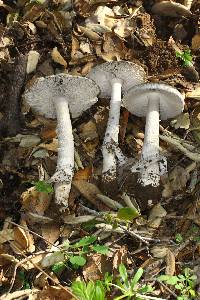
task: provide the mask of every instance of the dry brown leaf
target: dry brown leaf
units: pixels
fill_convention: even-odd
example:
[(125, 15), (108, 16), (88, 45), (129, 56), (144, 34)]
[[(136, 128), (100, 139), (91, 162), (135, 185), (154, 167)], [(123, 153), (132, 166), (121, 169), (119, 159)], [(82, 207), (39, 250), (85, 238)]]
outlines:
[(65, 67), (65, 68), (67, 67), (67, 63), (65, 59), (64, 59), (58, 50), (57, 47), (54, 47), (51, 53), (52, 60), (57, 63)]
[(154, 228), (158, 228), (161, 224), (163, 217), (165, 217), (167, 215), (167, 211), (162, 207), (160, 203), (157, 204), (151, 209), (148, 220), (149, 222), (148, 221), (148, 226)]
[(53, 223), (49, 224), (43, 224), (41, 227), (42, 235), (45, 240), (51, 243), (53, 243), (59, 238), (60, 234), (60, 229), (59, 225), (55, 224), (51, 224)]
[(93, 41), (97, 41), (101, 39), (100, 35), (88, 28), (81, 26), (77, 26), (78, 30), (82, 33), (87, 37), (89, 38), (89, 40)]
[(75, 188), (88, 200), (94, 205), (101, 211), (102, 210), (108, 210), (108, 207), (106, 206), (102, 203), (99, 200), (96, 196), (98, 194), (102, 194), (100, 190), (99, 190), (97, 186), (84, 180), (74, 180), (72, 183)]
[(160, 258), (158, 259), (162, 258), (166, 257), (166, 256), (168, 252), (168, 248), (164, 246), (160, 246), (160, 245), (158, 246), (154, 246), (150, 249), (152, 250), (150, 251), (154, 258)]
[(23, 209), (27, 210), (29, 212), (36, 213), (42, 215), (43, 215), (46, 210), (49, 206), (51, 199), (52, 196), (49, 194), (42, 192), (37, 191), (35, 187), (31, 187), (21, 195), (21, 200)]
[(192, 39), (192, 49), (194, 50), (198, 50), (200, 47), (200, 33), (198, 33), (194, 35)]
[(45, 127), (41, 129), (40, 136), (43, 140), (47, 140), (55, 138), (57, 136), (55, 127), (49, 128), (51, 127)]
[(26, 73), (29, 74), (35, 71), (39, 60), (40, 54), (36, 51), (30, 50), (32, 51), (29, 51), (28, 55), (28, 59), (27, 64)]
[(25, 221), (23, 220), (21, 220), (20, 225), (28, 229), (26, 230), (20, 227), (15, 226), (13, 230), (14, 232), (14, 241), (10, 243), (13, 250), (16, 254), (21, 254), (21, 252), (31, 252), (31, 253), (35, 251), (35, 247), (34, 243), (33, 236), (29, 233), (28, 228)]
[(128, 261), (127, 254), (127, 250), (126, 246), (123, 246), (115, 252), (113, 259), (113, 269), (114, 271), (118, 271), (119, 265), (123, 263), (123, 264), (127, 265), (127, 259)]
[(166, 264), (165, 274), (167, 275), (171, 275), (173, 276), (175, 272), (175, 257), (172, 251), (168, 249), (167, 253), (165, 258)]
[(14, 234), (13, 229), (4, 229), (0, 231), (0, 244), (2, 244), (9, 241), (14, 240)]
[(85, 181), (89, 180), (92, 174), (92, 168), (90, 167), (86, 167), (86, 168), (78, 170), (75, 174), (73, 178), (75, 181), (78, 180), (87, 180)]
[(72, 298), (71, 294), (68, 294), (67, 291), (64, 290), (59, 287), (49, 286), (47, 286), (41, 291), (37, 294), (37, 296), (36, 300), (57, 300), (55, 299), (64, 300), (68, 300), (72, 299)]
[(94, 254), (88, 257), (86, 265), (83, 268), (83, 274), (84, 278), (86, 281), (91, 280), (93, 281), (104, 278), (105, 273), (107, 272), (111, 273), (112, 269), (112, 264), (111, 260), (107, 257), (103, 255), (99, 254)]
[(185, 168), (178, 166), (176, 166), (169, 175), (167, 181), (164, 186), (164, 189), (162, 193), (162, 196), (166, 198), (171, 197), (174, 191), (175, 192), (181, 190), (186, 187), (186, 184), (190, 176), (190, 175)]
[(190, 118), (189, 113), (183, 113), (178, 116), (172, 121), (171, 120), (171, 125), (176, 129), (180, 128), (187, 129), (185, 130), (189, 129), (190, 125)]
[(38, 147), (46, 149), (53, 152), (57, 152), (58, 150), (58, 140), (54, 138), (53, 139), (51, 143), (46, 143), (48, 144), (43, 143), (39, 145), (38, 146)]

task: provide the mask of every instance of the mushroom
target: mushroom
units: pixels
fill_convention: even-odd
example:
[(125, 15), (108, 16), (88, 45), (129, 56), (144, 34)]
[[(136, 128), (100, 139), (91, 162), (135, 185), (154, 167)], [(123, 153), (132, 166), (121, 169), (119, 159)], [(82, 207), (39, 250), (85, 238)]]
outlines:
[(182, 4), (171, 1), (160, 1), (162, 2), (155, 3), (152, 8), (152, 12), (159, 15), (173, 17), (178, 17), (182, 16), (186, 17), (190, 17), (192, 14), (189, 9), (189, 8)]
[(122, 101), (125, 107), (133, 114), (140, 117), (146, 116), (145, 135), (140, 161), (132, 167), (131, 172), (140, 172), (140, 177), (138, 181), (144, 186), (148, 185), (159, 186), (160, 176), (167, 172), (167, 163), (166, 158), (159, 155), (159, 118), (163, 120), (174, 117), (181, 113), (184, 107), (184, 98), (179, 91), (169, 85), (157, 83), (145, 83), (131, 88), (125, 95)]
[(92, 79), (97, 83), (100, 88), (100, 96), (104, 98), (111, 97), (110, 104), (109, 117), (106, 131), (104, 139), (102, 148), (103, 160), (103, 168), (102, 172), (103, 182), (110, 184), (111, 182), (115, 182), (116, 178), (116, 155), (115, 150), (118, 146), (119, 122), (120, 115), (121, 101), (121, 95), (123, 91), (123, 93), (133, 86), (142, 83), (146, 81), (146, 75), (144, 69), (140, 66), (135, 63), (124, 61), (112, 62), (107, 62), (97, 66), (93, 68), (87, 76)]
[(61, 209), (63, 210), (68, 207), (68, 199), (71, 187), (74, 167), (74, 143), (70, 115), (70, 111), (73, 118), (80, 116), (82, 112), (88, 109), (98, 100), (96, 96), (99, 94), (99, 87), (90, 79), (82, 77), (63, 74), (54, 75), (37, 79), (31, 87), (32, 88), (27, 89), (24, 95), (26, 103), (34, 110), (40, 114), (48, 118), (57, 118), (58, 151), (58, 155), (56, 171), (50, 180), (50, 182), (55, 182), (55, 197), (56, 203), (61, 205)]

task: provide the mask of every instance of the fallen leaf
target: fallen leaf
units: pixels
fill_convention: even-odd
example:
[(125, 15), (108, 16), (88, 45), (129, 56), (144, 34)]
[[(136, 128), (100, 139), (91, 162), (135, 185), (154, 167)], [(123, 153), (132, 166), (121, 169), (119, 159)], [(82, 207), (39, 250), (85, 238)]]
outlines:
[(92, 174), (92, 169), (91, 167), (87, 167), (83, 169), (79, 169), (75, 174), (73, 178), (74, 181), (79, 180), (87, 180), (85, 181), (89, 180)]
[(153, 228), (158, 228), (160, 225), (162, 221), (163, 217), (165, 217), (167, 215), (167, 211), (162, 207), (160, 203), (157, 204), (151, 209), (148, 220), (148, 225)]
[(192, 49), (196, 51), (197, 50), (200, 48), (200, 33), (198, 33), (194, 35), (192, 39)]
[(63, 262), (65, 261), (65, 257), (64, 253), (60, 251), (55, 251), (57, 252), (47, 254), (42, 260), (41, 263), (40, 263), (43, 268), (51, 267), (53, 265), (59, 262)]
[(171, 124), (175, 129), (182, 128), (186, 130), (189, 129), (190, 125), (190, 118), (189, 113), (183, 113), (181, 114), (172, 121), (171, 120)]
[(154, 258), (160, 258), (158, 259), (162, 258), (165, 258), (167, 254), (169, 249), (167, 247), (163, 246), (153, 246), (150, 251)]
[(44, 239), (52, 244), (55, 242), (56, 242), (60, 235), (60, 229), (59, 225), (51, 223), (52, 224), (43, 224), (41, 227), (42, 235)]
[(200, 87), (197, 87), (197, 88), (190, 92), (186, 93), (186, 98), (192, 98), (198, 100), (200, 100)]
[(37, 300), (53, 300), (57, 299), (62, 300), (68, 300), (72, 299), (72, 298), (71, 294), (64, 290), (59, 287), (52, 286), (48, 286), (44, 288), (43, 289), (43, 290), (38, 293), (37, 294)]
[(0, 231), (0, 244), (2, 244), (9, 241), (14, 240), (14, 234), (13, 229), (4, 229)]
[(164, 189), (162, 193), (162, 196), (165, 198), (171, 197), (174, 191), (175, 192), (181, 190), (186, 187), (186, 184), (190, 176), (186, 169), (182, 167), (178, 166), (176, 166), (169, 175), (167, 181), (164, 186)]
[(65, 68), (67, 67), (67, 63), (66, 61), (62, 56), (58, 50), (57, 47), (54, 47), (51, 53), (51, 58), (52, 56), (53, 61), (65, 67)]
[(175, 261), (175, 257), (174, 253), (170, 250), (168, 249), (167, 253), (165, 258), (166, 264), (165, 274), (168, 275), (169, 275), (173, 276), (175, 272), (176, 263)]
[(26, 191), (22, 193), (21, 198), (22, 206), (26, 211), (43, 215), (46, 210), (49, 206), (51, 199), (52, 195), (47, 193), (37, 191), (35, 187), (31, 187)]
[(107, 257), (103, 255), (96, 253), (98, 254), (95, 254), (88, 256), (86, 265), (83, 268), (83, 275), (85, 280), (87, 281), (92, 280), (92, 281), (99, 280), (103, 279), (106, 272), (107, 272), (111, 273), (112, 269), (112, 264), (111, 260)]
[(75, 188), (88, 200), (94, 205), (101, 211), (102, 210), (108, 210), (107, 206), (100, 202), (96, 195), (98, 194), (102, 194), (100, 190), (99, 190), (97, 186), (84, 180), (74, 180), (72, 183)]
[(80, 216), (76, 217), (72, 215), (67, 215), (69, 216), (65, 216), (62, 218), (65, 224), (75, 225), (80, 224), (91, 221), (97, 218), (94, 216), (88, 215)]
[(30, 50), (32, 51), (29, 51), (28, 55), (27, 66), (26, 73), (29, 74), (35, 71), (39, 60), (40, 54), (36, 51)]
[(58, 140), (54, 138), (53, 139), (51, 143), (42, 143), (38, 145), (39, 148), (43, 148), (53, 152), (57, 152), (58, 150)]

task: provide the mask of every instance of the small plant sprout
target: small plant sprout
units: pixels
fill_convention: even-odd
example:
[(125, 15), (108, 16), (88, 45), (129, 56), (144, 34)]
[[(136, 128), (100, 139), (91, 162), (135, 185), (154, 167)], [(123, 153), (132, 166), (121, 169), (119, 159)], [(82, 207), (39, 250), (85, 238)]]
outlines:
[(159, 84), (149, 83), (136, 86), (130, 89), (124, 96), (123, 101), (124, 106), (132, 113), (140, 117), (146, 116), (145, 135), (140, 161), (132, 167), (131, 171), (140, 173), (140, 177), (138, 181), (144, 186), (150, 185), (155, 186), (159, 186), (160, 176), (167, 172), (167, 162), (165, 157), (160, 156), (159, 151), (159, 119), (165, 120), (176, 116), (182, 112), (184, 107), (184, 98), (177, 89), (165, 84)]
[(182, 60), (183, 64), (184, 67), (193, 66), (192, 59), (192, 57), (191, 50), (183, 50), (185, 51), (181, 52), (176, 51), (176, 57), (180, 58)]
[(87, 76), (96, 82), (100, 88), (100, 96), (103, 98), (111, 97), (110, 104), (109, 117), (106, 131), (103, 143), (102, 151), (103, 157), (103, 171), (102, 169), (103, 182), (110, 184), (112, 182), (116, 182), (116, 155), (115, 150), (118, 146), (119, 123), (121, 103), (121, 94), (126, 91), (133, 86), (144, 82), (146, 77), (144, 69), (140, 66), (136, 64), (130, 62), (122, 61), (117, 62), (108, 62), (95, 66)]
[(92, 106), (98, 100), (97, 97), (99, 90), (98, 86), (90, 79), (77, 76), (72, 76), (65, 74), (58, 74), (55, 75), (37, 79), (31, 87), (26, 91), (24, 96), (27, 103), (34, 110), (48, 118), (57, 118), (58, 151), (58, 155), (56, 172), (50, 180), (49, 182), (55, 182), (55, 199), (57, 204), (61, 205), (61, 210), (65, 210), (68, 206), (68, 199), (71, 188), (74, 166), (74, 143), (70, 115), (70, 111), (73, 118), (80, 116), (83, 112)]

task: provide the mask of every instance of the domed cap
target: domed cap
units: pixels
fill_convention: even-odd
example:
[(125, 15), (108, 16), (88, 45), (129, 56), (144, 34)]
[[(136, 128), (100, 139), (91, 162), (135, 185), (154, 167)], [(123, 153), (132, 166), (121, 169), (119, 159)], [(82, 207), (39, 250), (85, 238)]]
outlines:
[(192, 14), (188, 8), (182, 4), (171, 1), (164, 1), (156, 3), (155, 3), (152, 8), (152, 12), (154, 13), (162, 16), (177, 17), (183, 16), (188, 17), (192, 15)]
[(100, 96), (105, 98), (111, 96), (111, 91), (112, 87), (111, 84), (111, 80), (115, 78), (122, 80), (122, 92), (124, 92), (131, 88), (133, 86), (142, 83), (146, 81), (146, 74), (143, 68), (140, 66), (134, 63), (125, 61), (114, 61), (112, 62), (108, 62), (95, 66), (87, 76), (96, 82), (100, 88), (101, 91)]
[(54, 105), (54, 101), (59, 97), (64, 97), (69, 105), (69, 109), (71, 113), (73, 118), (75, 118), (81, 115), (83, 111), (85, 111), (98, 101), (97, 95), (101, 92), (95, 82), (90, 79), (84, 77), (78, 76), (74, 76), (63, 74), (51, 75), (53, 76), (42, 77), (36, 80), (32, 86), (25, 92), (24, 97), (27, 104), (34, 110), (38, 113), (48, 118), (56, 118), (56, 113)]
[(137, 116), (142, 117), (146, 116), (148, 107), (148, 103), (150, 99), (155, 99), (159, 98), (160, 102), (160, 119), (165, 120), (169, 118), (173, 118), (182, 112), (184, 107), (184, 98), (178, 90), (170, 86), (165, 84), (155, 83), (147, 83), (136, 86), (132, 88), (127, 92), (122, 100), (125, 107), (128, 111)]

